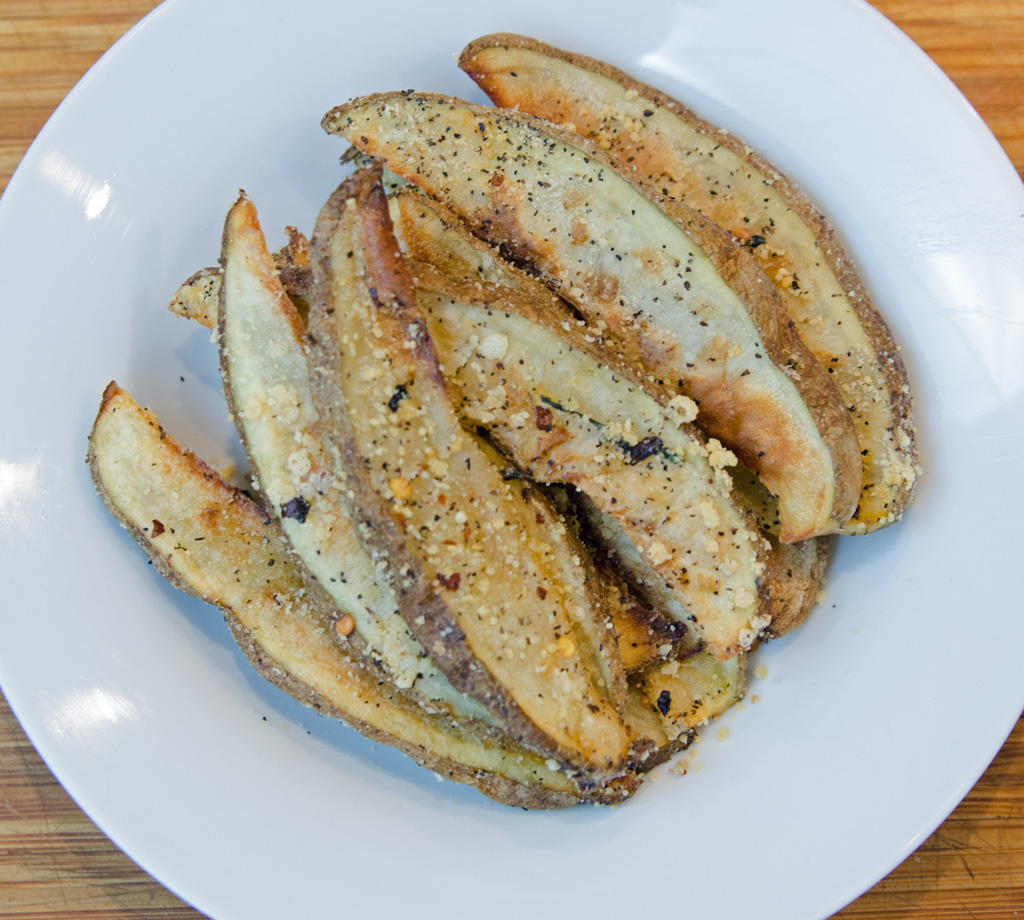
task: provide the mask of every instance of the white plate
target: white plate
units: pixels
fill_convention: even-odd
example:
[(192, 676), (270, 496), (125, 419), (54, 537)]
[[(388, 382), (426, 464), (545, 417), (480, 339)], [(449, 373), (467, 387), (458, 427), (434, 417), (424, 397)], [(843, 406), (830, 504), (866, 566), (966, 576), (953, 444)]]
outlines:
[[(935, 828), (982, 773), (1024, 705), (1018, 572), (1024, 471), (1024, 195), (1018, 177), (981, 121), (928, 58), (875, 12), (854, 0), (636, 0), (628, 5), (521, 0), (498, 14), (479, 2), (363, 4), (175, 0), (152, 14), (94, 68), (40, 134), (0, 204), (0, 250), (7, 289), (1, 371), (8, 402), (0, 435), (0, 539), (7, 591), (0, 619), (0, 678), (14, 710), (60, 780), (113, 840), (164, 883), (217, 920), (356, 915), (362, 907), (384, 915), (514, 917), (526, 909), (612, 912), (685, 909), (692, 916), (801, 920), (827, 916), (881, 878)], [(217, 464), (240, 458), (220, 399), (215, 357), (205, 334), (163, 310), (178, 281), (216, 258), (222, 217), (241, 185), (256, 199), (266, 228), (307, 227), (339, 176), (342, 144), (319, 130), (320, 114), (351, 95), (410, 86), (479, 97), (451, 60), (469, 38), (511, 28), (609, 60), (687, 101), (755, 146), (807, 187), (839, 227), (901, 342), (914, 383), (925, 472), (917, 502), (901, 525), (879, 535), (844, 541), (830, 576), (828, 602), (801, 631), (757, 654), (768, 675), (750, 688), (761, 700), (725, 717), (728, 741), (710, 730), (685, 778), (662, 770), (631, 803), (617, 808), (534, 815), (499, 807), (300, 707), (250, 673), (217, 613), (165, 586), (98, 503), (83, 464), (86, 434), (104, 385), (112, 376), (159, 413), (167, 428)]]

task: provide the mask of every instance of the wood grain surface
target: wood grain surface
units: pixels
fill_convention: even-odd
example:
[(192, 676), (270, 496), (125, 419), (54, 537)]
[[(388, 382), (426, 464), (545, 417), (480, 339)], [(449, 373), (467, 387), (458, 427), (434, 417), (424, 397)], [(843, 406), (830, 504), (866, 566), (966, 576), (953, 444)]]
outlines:
[[(50, 774), (0, 696), (0, 917), (22, 920), (123, 920), (193, 920), (202, 916), (150, 878), (127, 858), (86, 818)], [(843, 920), (1007, 920), (1024, 917), (1024, 717), (988, 770), (948, 820), (907, 860), (878, 885), (835, 916)], [(54, 108), (99, 55), (154, 5), (150, 0), (0, 0), (0, 189), (5, 187), (19, 160)], [(1024, 0), (878, 0), (873, 4), (912, 37), (959, 86), (997, 136), (1019, 172), (1024, 177)]]

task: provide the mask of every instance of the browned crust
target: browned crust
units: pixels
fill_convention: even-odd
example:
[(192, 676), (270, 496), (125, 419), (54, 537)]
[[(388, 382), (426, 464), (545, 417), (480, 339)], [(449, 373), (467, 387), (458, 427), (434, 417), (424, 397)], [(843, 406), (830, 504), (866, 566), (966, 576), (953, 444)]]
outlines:
[[(762, 335), (762, 342), (771, 360), (788, 376), (804, 400), (832, 461), (835, 489), (829, 520), (833, 529), (846, 523), (855, 511), (860, 492), (862, 472), (858, 441), (837, 387), (790, 326), (778, 292), (748, 250), (698, 212), (666, 196), (611, 159), (590, 140), (551, 122), (514, 110), (502, 110), (502, 116), (578, 150), (608, 167), (688, 232), (743, 303)], [(491, 110), (441, 94), (409, 91), (402, 93), (377, 93), (354, 99), (325, 113), (321, 124), (328, 133), (342, 133), (333, 127), (347, 109), (377, 107), (399, 96), (443, 104), (456, 104), (493, 115)], [(745, 449), (724, 435), (716, 433), (750, 469), (766, 474), (758, 449)], [(517, 251), (516, 239), (509, 239), (502, 244), (501, 254), (512, 261), (529, 264), (528, 256)], [(465, 221), (473, 234), (487, 239), (490, 228)], [(801, 532), (786, 535), (786, 539), (803, 539), (814, 534)], [(718, 407), (733, 415), (728, 399)], [(782, 469), (774, 479), (780, 484), (786, 476)]]
[[(472, 786), (499, 802), (517, 807), (546, 809), (566, 807), (584, 801), (584, 796), (538, 786), (534, 787), (448, 759), (360, 720), (327, 700), (316, 690), (296, 678), (277, 662), (220, 599), (198, 590), (176, 570), (146, 532), (124, 514), (107, 489), (95, 449), (95, 437), (90, 437), (87, 461), (94, 484), (103, 503), (151, 559), (155, 569), (175, 587), (221, 609), (241, 650), (260, 674), (301, 703), (343, 722), (368, 738), (397, 748), (416, 762), (441, 775)], [(111, 411), (137, 411), (156, 432), (167, 449), (175, 452), (208, 483), (210, 507), (230, 507), (232, 516), (250, 523), (252, 531), (268, 530), (270, 559), (277, 554), (283, 560), (288, 556), (274, 526), (262, 508), (238, 490), (226, 484), (217, 472), (165, 433), (152, 413), (140, 407), (113, 381), (105, 389), (93, 428), (94, 435), (104, 416)], [(337, 662), (349, 680), (360, 684), (368, 697), (378, 695), (403, 709), (408, 717), (443, 725), (448, 732), (463, 731), (444, 717), (425, 713), (401, 693), (380, 678), (373, 667), (357, 662), (339, 648)], [(636, 789), (636, 781), (607, 790), (594, 790), (594, 801), (619, 800)]]
[[(888, 391), (895, 427), (912, 435), (914, 427), (906, 367), (887, 323), (873, 304), (854, 264), (826, 218), (798, 186), (771, 163), (731, 133), (723, 131), (677, 100), (605, 62), (555, 47), (528, 37), (512, 33), (493, 33), (479, 38), (468, 44), (460, 54), (458, 64), (499, 106), (504, 104), (500, 97), (492, 96), (495, 87), (488, 74), (474, 69), (474, 59), (483, 50), (495, 47), (523, 48), (557, 59), (608, 78), (667, 109), (771, 179), (775, 189), (791, 208), (813, 231), (828, 265), (845, 291), (875, 353)], [(897, 519), (913, 499), (914, 488), (896, 494), (891, 512)], [(912, 438), (904, 452), (909, 463), (916, 466), (918, 459), (917, 445)]]
[(285, 246), (272, 255), (283, 285), (303, 321), (308, 317), (309, 305), (312, 298), (312, 273), (309, 262), (309, 241), (303, 233), (291, 225), (285, 228), (288, 241)]

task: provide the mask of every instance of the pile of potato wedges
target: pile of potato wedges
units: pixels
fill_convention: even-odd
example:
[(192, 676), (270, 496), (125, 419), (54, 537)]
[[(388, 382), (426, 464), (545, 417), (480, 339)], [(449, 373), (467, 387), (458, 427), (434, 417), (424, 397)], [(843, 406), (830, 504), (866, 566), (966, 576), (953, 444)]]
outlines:
[(533, 809), (618, 801), (744, 693), (746, 658), (759, 642), (794, 630), (815, 606), (835, 535), (867, 533), (897, 521), (911, 499), (919, 469), (906, 373), (896, 346), (831, 228), (795, 185), (743, 144), (659, 92), (604, 64), (515, 35), (490, 35), (469, 44), (458, 61), (495, 107), (410, 90), (355, 99), (326, 113), (322, 126), (348, 141), (352, 172), (329, 198), (308, 235), (289, 227), (286, 247), (271, 253), (252, 202), (243, 192), (226, 216), (219, 265), (198, 271), (174, 293), (171, 309), (215, 331), (225, 396), (251, 466), (251, 491), (236, 488), (172, 437), (115, 382), (107, 387), (90, 438), (88, 460), (100, 497), (172, 583), (221, 608), (242, 650), (264, 676), (298, 699), (499, 802)]

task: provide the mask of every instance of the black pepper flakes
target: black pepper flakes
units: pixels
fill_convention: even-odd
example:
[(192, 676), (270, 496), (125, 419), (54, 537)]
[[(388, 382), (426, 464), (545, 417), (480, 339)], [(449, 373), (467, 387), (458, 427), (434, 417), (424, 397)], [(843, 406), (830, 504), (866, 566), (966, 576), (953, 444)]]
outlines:
[(396, 412), (402, 400), (407, 397), (408, 392), (404, 384), (399, 384), (396, 387), (387, 405), (391, 412)]
[(659, 451), (663, 448), (663, 441), (658, 437), (653, 435), (644, 438), (634, 445), (624, 445), (624, 449), (628, 456), (628, 461), (630, 465), (636, 465)]
[(299, 523), (304, 523), (308, 515), (310, 508), (309, 503), (301, 496), (297, 496), (281, 506), (282, 517), (295, 520)]

